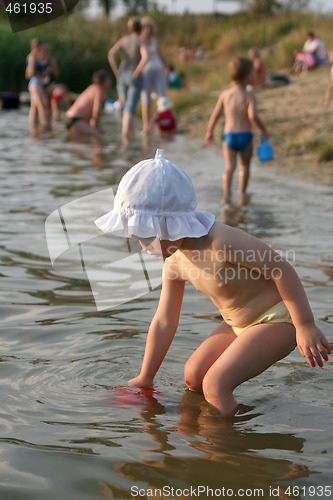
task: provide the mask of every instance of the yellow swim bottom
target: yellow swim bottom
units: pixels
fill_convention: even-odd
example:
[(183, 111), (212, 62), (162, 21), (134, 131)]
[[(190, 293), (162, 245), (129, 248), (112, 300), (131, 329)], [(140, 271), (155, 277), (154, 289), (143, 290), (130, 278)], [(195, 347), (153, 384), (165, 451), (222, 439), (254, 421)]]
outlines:
[(280, 323), (284, 322), (288, 323), (293, 324), (291, 317), (287, 308), (283, 301), (280, 301), (272, 307), (259, 316), (247, 325), (243, 327), (231, 327), (236, 336), (238, 336), (245, 330), (252, 326), (265, 323)]

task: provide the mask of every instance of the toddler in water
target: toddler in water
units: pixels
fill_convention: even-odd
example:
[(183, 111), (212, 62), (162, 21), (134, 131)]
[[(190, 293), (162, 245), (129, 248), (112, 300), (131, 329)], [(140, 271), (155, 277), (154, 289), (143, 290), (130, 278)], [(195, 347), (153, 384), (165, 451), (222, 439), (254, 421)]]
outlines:
[(249, 58), (243, 57), (237, 57), (229, 62), (228, 68), (230, 76), (233, 81), (232, 87), (226, 90), (221, 93), (209, 121), (205, 141), (206, 145), (210, 145), (213, 139), (213, 132), (218, 120), (224, 111), (225, 123), (223, 138), (223, 150), (225, 162), (225, 170), (223, 176), (223, 201), (230, 204), (232, 178), (237, 165), (237, 156), (240, 155), (239, 191), (241, 195), (245, 194), (249, 179), (250, 162), (252, 155), (252, 145), (253, 135), (251, 131), (252, 124), (256, 125), (262, 132), (263, 137), (269, 137), (266, 128), (257, 113), (255, 97), (246, 91), (246, 86), (252, 83), (253, 69), (253, 63)]
[(216, 221), (213, 213), (196, 210), (196, 197), (190, 178), (183, 170), (163, 157), (163, 150), (158, 150), (154, 159), (141, 161), (129, 170), (121, 180), (115, 197), (113, 210), (96, 220), (96, 225), (104, 232), (110, 232), (122, 237), (137, 239), (144, 250), (153, 255), (160, 255), (165, 259), (161, 294), (157, 310), (149, 328), (144, 357), (140, 374), (128, 382), (133, 386), (146, 387), (151, 385), (174, 337), (178, 325), (185, 283), (190, 281), (196, 289), (208, 295), (224, 319), (192, 354), (185, 366), (185, 383), (190, 390), (203, 393), (205, 398), (224, 415), (235, 415), (238, 406), (233, 394), (234, 389), (243, 382), (256, 376), (287, 355), (294, 349), (297, 343), (302, 355), (306, 357), (311, 366), (323, 366), (323, 359), (327, 362), (330, 347), (325, 337), (317, 327), (302, 285), (292, 266), (266, 244), (240, 230)]
[(167, 132), (167, 133), (171, 132), (175, 132), (177, 124), (177, 118), (172, 109), (172, 102), (166, 97), (159, 97), (157, 100), (157, 112), (153, 120), (153, 123), (156, 123), (161, 133)]

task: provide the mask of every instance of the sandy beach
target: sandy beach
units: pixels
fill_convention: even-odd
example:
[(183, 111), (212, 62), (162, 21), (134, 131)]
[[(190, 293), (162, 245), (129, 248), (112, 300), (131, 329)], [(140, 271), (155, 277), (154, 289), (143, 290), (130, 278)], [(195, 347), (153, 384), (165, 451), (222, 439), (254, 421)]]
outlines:
[[(266, 168), (273, 168), (286, 175), (311, 179), (324, 184), (333, 185), (333, 160), (318, 162), (318, 152), (313, 145), (314, 141), (322, 142), (333, 136), (333, 122), (332, 117), (333, 99), (330, 106), (326, 107), (324, 103), (326, 89), (330, 79), (330, 67), (320, 67), (302, 76), (291, 75), (291, 84), (287, 86), (266, 88), (256, 91), (259, 112), (270, 133), (270, 142), (274, 145), (275, 161), (265, 163)], [(206, 103), (193, 108), (185, 115), (181, 116), (181, 127), (189, 137), (203, 140), (209, 117), (213, 107)], [(220, 147), (217, 128), (215, 136), (216, 143), (214, 147)], [(259, 132), (255, 130), (255, 148), (258, 144)]]

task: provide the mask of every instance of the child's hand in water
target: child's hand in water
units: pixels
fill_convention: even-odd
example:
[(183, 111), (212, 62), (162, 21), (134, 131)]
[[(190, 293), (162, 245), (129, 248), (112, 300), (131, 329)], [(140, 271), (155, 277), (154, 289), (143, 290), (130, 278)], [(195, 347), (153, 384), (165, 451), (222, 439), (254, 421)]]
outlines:
[(152, 380), (148, 380), (148, 379), (140, 375), (138, 375), (138, 376), (128, 381), (128, 384), (132, 386), (139, 387), (150, 387), (152, 384)]
[(316, 325), (313, 323), (309, 325), (304, 325), (298, 328), (296, 332), (296, 336), (297, 344), (302, 355), (302, 356), (306, 357), (311, 367), (315, 367), (317, 361), (318, 366), (323, 367), (323, 359), (328, 362), (328, 354), (330, 354), (330, 346), (326, 338)]

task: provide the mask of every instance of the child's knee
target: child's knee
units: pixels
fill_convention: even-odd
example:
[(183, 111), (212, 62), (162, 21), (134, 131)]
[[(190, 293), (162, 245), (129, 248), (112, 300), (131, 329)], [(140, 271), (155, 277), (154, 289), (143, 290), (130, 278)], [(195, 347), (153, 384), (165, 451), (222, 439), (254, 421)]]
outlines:
[(204, 396), (207, 401), (212, 402), (219, 400), (222, 397), (232, 394), (234, 387), (231, 381), (228, 376), (223, 376), (222, 374), (217, 378), (213, 371), (209, 370), (203, 378), (202, 383), (202, 391)]
[(202, 383), (202, 388), (203, 394), (206, 400), (209, 401), (215, 401), (218, 397), (218, 391), (216, 381), (213, 380), (211, 376), (210, 376), (208, 372), (204, 377)]
[(193, 363), (189, 360), (185, 365), (184, 370), (184, 377), (185, 383), (188, 389), (195, 392), (202, 392), (202, 376), (199, 372), (195, 367)]

